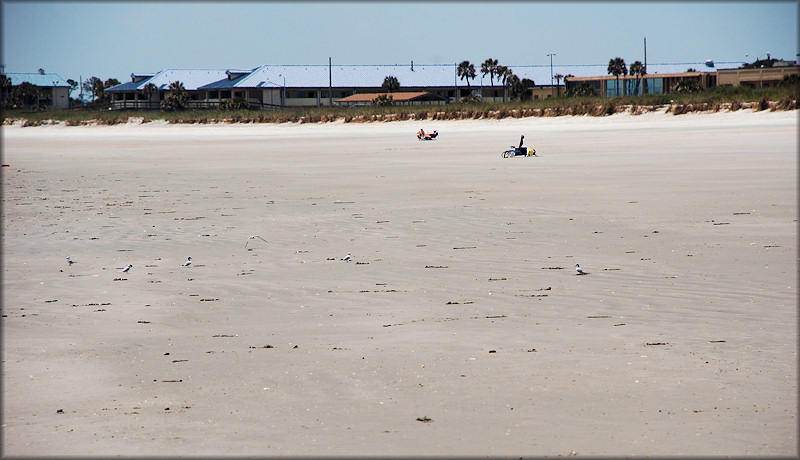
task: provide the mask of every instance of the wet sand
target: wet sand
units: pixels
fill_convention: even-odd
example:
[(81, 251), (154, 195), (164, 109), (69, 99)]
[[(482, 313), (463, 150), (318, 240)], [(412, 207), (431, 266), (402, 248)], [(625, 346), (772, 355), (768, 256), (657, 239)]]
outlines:
[[(3, 127), (3, 297), (2, 314), (3, 382), (2, 450), (5, 456), (121, 455), (476, 456), (797, 456), (797, 112), (741, 112), (709, 114), (538, 118), (476, 121), (184, 126), (166, 125)], [(538, 157), (502, 159), (501, 152), (523, 135)], [(438, 140), (422, 143), (413, 136), (419, 128), (440, 131)], [(576, 262), (590, 274), (576, 275)]]

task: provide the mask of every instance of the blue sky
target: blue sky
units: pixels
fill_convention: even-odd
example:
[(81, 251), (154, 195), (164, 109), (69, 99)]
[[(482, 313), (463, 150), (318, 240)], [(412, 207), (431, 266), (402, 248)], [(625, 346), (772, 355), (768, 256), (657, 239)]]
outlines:
[(167, 68), (249, 69), (266, 64), (327, 64), (329, 56), (335, 64), (445, 64), (468, 60), (477, 66), (490, 56), (506, 66), (550, 64), (549, 53), (554, 53), (553, 65), (607, 64), (610, 58), (620, 56), (628, 63), (644, 59), (643, 40), (647, 39), (647, 63), (745, 62), (770, 56), (796, 61), (798, 50), (798, 1), (762, 2), (630, 2), (478, 2), (341, 2), (183, 2), (139, 1), (130, 2), (2, 1), (2, 63), (6, 72), (35, 72), (40, 68), (76, 80), (93, 76), (129, 81), (131, 73), (155, 72)]

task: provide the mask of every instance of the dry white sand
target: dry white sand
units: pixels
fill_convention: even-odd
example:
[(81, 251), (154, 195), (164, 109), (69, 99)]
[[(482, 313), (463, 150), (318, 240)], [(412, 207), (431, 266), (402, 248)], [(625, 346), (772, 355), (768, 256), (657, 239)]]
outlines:
[[(481, 121), (184, 126), (156, 123), (108, 127), (3, 127), (3, 306), (2, 449), (5, 456), (123, 455), (480, 456), (636, 455), (797, 456), (797, 112), (739, 112), (709, 114), (539, 118)], [(503, 159), (500, 152), (523, 135), (540, 157)], [(436, 142), (420, 142), (413, 136), (420, 127), (441, 132)], [(576, 276), (576, 262), (591, 274)], [(180, 266), (191, 255), (193, 266)]]

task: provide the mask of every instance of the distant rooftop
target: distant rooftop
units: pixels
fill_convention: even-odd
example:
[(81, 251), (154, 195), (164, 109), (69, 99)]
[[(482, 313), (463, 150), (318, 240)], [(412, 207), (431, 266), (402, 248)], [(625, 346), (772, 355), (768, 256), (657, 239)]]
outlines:
[(53, 73), (38, 73), (5, 73), (6, 77), (10, 79), (14, 87), (24, 82), (28, 82), (39, 87), (64, 87), (68, 88), (71, 86), (66, 81), (57, 74)]

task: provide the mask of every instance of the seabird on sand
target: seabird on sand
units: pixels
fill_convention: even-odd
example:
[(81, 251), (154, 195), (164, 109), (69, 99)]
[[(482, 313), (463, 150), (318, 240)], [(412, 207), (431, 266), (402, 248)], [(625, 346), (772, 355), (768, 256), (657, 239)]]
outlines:
[(585, 275), (589, 273), (587, 272), (586, 272), (581, 268), (579, 264), (576, 264), (575, 268), (578, 275)]
[(133, 266), (132, 264), (128, 264), (121, 272), (127, 273)]
[(182, 264), (183, 267), (187, 267), (191, 265), (192, 263), (192, 261), (191, 257), (188, 257), (187, 261)]
[(69, 265), (73, 265), (71, 264), (75, 263), (71, 258), (70, 256), (66, 256), (68, 257), (66, 258)]
[(344, 257), (341, 260), (349, 262), (351, 259), (351, 253), (347, 252), (349, 253)]

